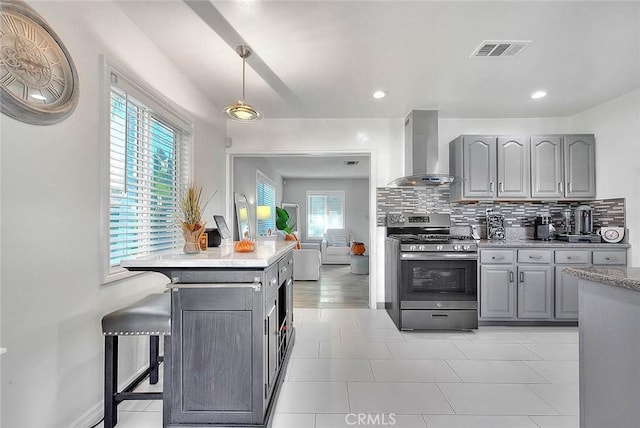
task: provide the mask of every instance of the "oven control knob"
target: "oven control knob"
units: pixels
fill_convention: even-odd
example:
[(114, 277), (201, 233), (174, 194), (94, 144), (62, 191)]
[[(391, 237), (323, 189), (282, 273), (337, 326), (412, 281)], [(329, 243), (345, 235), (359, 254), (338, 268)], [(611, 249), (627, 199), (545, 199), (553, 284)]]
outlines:
[(444, 246), (442, 245), (436, 245), (436, 250), (438, 251), (442, 251), (444, 248)]
[(456, 251), (461, 251), (462, 249), (463, 248), (459, 245), (457, 244), (453, 246), (453, 249)]
[(420, 251), (424, 251), (426, 250), (426, 246), (424, 245), (420, 245), (419, 248)]
[(436, 307), (440, 308), (442, 307), (442, 303), (441, 302), (437, 302), (436, 305)]
[(465, 251), (470, 251), (471, 248), (470, 245), (464, 245), (463, 248)]
[(417, 248), (416, 245), (410, 245), (409, 248), (410, 251), (416, 251)]

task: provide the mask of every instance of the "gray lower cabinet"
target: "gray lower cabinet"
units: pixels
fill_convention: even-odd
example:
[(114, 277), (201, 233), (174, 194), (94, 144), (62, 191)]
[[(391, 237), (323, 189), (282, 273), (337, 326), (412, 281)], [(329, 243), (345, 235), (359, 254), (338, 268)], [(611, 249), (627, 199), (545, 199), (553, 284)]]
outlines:
[(567, 267), (604, 266), (626, 266), (626, 249), (613, 249), (589, 247), (585, 246), (580, 248), (554, 249), (515, 248), (503, 249), (481, 249), (479, 254), (480, 270), (479, 296), (480, 320), (495, 321), (578, 321), (578, 278), (562, 272)]
[(480, 318), (511, 319), (515, 318), (516, 314), (515, 286), (514, 279), (515, 274), (513, 265), (490, 265), (488, 266), (481, 266), (480, 271)]
[(555, 318), (559, 319), (574, 320), (578, 320), (578, 277), (567, 275), (562, 271), (567, 267), (585, 267), (580, 265), (569, 266), (569, 265), (555, 266)]
[(552, 291), (553, 283), (551, 275), (552, 269), (548, 266), (518, 266), (517, 318), (544, 319), (550, 319), (553, 315), (552, 307), (553, 303)]
[(293, 271), (292, 253), (288, 252), (281, 260), (262, 270), (253, 268), (225, 268), (171, 273), (176, 283), (172, 289), (172, 332), (169, 350), (165, 350), (165, 424), (170, 427), (185, 426), (243, 426), (262, 427), (267, 425), (273, 408), (278, 386), (283, 380), (284, 372), (294, 340), (294, 331), (292, 323)]

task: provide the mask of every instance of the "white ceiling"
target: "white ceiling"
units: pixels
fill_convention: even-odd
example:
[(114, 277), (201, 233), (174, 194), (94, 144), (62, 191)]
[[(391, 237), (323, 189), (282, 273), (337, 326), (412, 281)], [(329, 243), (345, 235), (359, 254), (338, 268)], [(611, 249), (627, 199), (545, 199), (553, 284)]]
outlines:
[[(288, 179), (300, 178), (309, 179), (338, 179), (361, 178), (369, 178), (370, 170), (370, 160), (368, 156), (345, 155), (343, 156), (293, 156), (277, 155), (279, 156), (253, 157), (248, 157), (248, 159), (257, 159), (269, 163), (283, 178)], [(349, 166), (345, 165), (345, 161), (354, 161), (359, 162), (355, 165)]]
[[(590, 1), (467, 1), (264, 1), (248, 0), (226, 1), (123, 1), (116, 3), (220, 110), (240, 98), (242, 61), (235, 51), (236, 44), (247, 43), (253, 50), (247, 69), (246, 101), (261, 109), (266, 118), (285, 118), (307, 117), (402, 118), (412, 109), (438, 109), (441, 117), (536, 117), (572, 115), (640, 86), (640, 2)], [(533, 40), (532, 44), (513, 59), (469, 59), (470, 55), (483, 40)], [(542, 100), (530, 100), (529, 95), (537, 89), (545, 89), (549, 95)], [(375, 89), (387, 90), (389, 95), (384, 100), (375, 100), (370, 96)]]

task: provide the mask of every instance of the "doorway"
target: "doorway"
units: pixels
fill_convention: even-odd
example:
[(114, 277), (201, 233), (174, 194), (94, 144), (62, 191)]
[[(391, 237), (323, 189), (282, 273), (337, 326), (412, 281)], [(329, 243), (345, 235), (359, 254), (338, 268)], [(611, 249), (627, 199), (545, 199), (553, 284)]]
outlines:
[[(343, 224), (352, 241), (365, 243), (367, 256), (372, 253), (375, 237), (370, 231), (375, 229), (375, 215), (370, 215), (372, 204), (375, 214), (375, 200), (371, 201), (371, 158), (369, 153), (348, 153), (312, 155), (282, 154), (229, 154), (230, 194), (235, 192), (245, 194), (250, 205), (256, 203), (258, 196), (256, 192), (256, 180), (257, 173), (267, 177), (275, 186), (276, 204), (279, 208), (283, 204), (296, 204), (299, 208), (299, 223), (296, 229), (299, 240), (308, 248), (316, 248), (321, 252), (323, 231), (330, 226), (335, 227), (337, 223), (321, 224), (326, 228), (319, 232), (317, 212), (309, 212), (309, 194), (326, 192), (344, 192)], [(371, 283), (369, 274), (358, 269), (353, 273), (348, 258), (339, 264), (320, 264), (320, 275), (317, 281), (305, 280), (295, 281), (294, 305), (298, 307), (327, 308), (368, 308), (371, 304)]]

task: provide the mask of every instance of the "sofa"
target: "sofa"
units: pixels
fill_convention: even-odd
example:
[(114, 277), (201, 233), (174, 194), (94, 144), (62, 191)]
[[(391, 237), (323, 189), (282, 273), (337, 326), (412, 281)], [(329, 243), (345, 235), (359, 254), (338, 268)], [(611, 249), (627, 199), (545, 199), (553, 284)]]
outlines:
[[(319, 280), (320, 275), (321, 253), (317, 248), (313, 248), (312, 244), (309, 249), (305, 243), (301, 243), (299, 249), (294, 249), (293, 254), (294, 267), (293, 272), (293, 279), (298, 280), (315, 281)], [(275, 235), (277, 240), (286, 240), (286, 234), (282, 231), (278, 230)], [(293, 234), (297, 236), (296, 232)]]
[(350, 264), (350, 260), (351, 250), (350, 251), (351, 238), (349, 232), (345, 229), (327, 229), (326, 233), (321, 245), (322, 264)]

